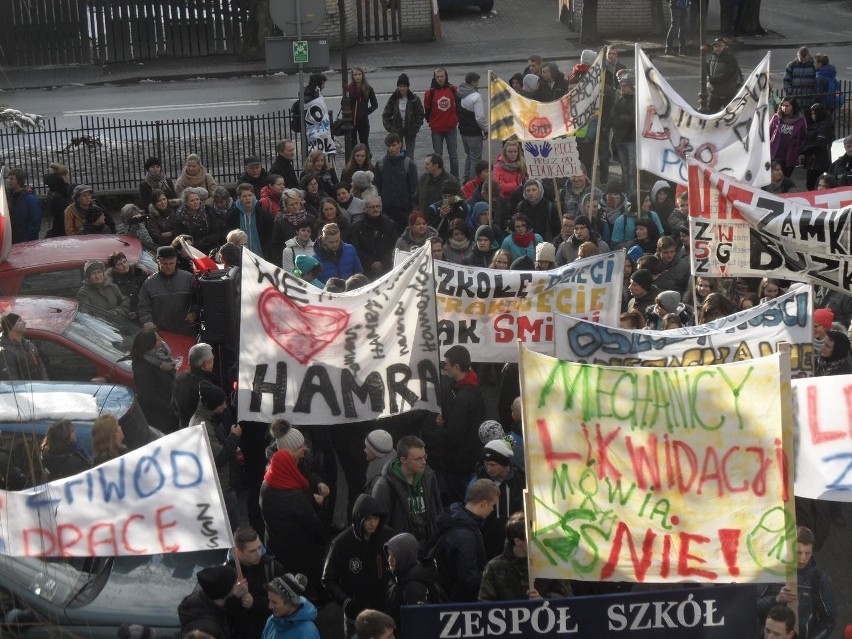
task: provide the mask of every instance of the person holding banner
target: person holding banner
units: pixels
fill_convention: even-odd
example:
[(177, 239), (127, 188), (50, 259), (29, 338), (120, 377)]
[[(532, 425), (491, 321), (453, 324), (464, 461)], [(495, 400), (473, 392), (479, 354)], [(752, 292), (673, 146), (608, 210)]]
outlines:
[(248, 590), (245, 581), (238, 581), (236, 570), (232, 566), (220, 565), (202, 569), (196, 575), (198, 586), (195, 591), (182, 600), (177, 609), (180, 622), (182, 637), (193, 631), (201, 631), (216, 639), (231, 639), (232, 635), (231, 619), (225, 607), (226, 601), (230, 596), (241, 598)]

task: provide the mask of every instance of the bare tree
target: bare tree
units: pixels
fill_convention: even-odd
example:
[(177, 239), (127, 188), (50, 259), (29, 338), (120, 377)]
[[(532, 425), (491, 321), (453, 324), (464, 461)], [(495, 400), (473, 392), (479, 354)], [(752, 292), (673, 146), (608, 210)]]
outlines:
[(254, 60), (261, 59), (265, 56), (265, 38), (271, 34), (274, 27), (269, 10), (269, 0), (252, 0), (248, 3), (244, 35), (245, 33), (241, 57)]

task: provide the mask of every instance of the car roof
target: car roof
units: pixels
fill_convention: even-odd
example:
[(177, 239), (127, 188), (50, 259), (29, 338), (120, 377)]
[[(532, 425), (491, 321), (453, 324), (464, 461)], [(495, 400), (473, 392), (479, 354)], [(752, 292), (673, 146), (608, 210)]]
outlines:
[(119, 251), (124, 252), (131, 264), (136, 262), (141, 258), (142, 246), (138, 239), (133, 237), (107, 234), (90, 234), (58, 237), (13, 244), (8, 259), (0, 264), (0, 271), (6, 270), (29, 269), (50, 265), (55, 265), (59, 271), (61, 266), (72, 267), (76, 265), (82, 266), (85, 261), (92, 259), (106, 260), (113, 252)]
[(22, 423), (46, 420), (67, 419), (74, 421), (94, 421), (100, 414), (107, 413), (112, 414), (119, 418), (127, 412), (134, 399), (134, 392), (126, 386), (111, 384), (102, 384), (83, 382), (57, 382), (43, 381), (33, 382), (21, 380), (17, 381), (0, 382), (0, 423)]
[(28, 329), (60, 335), (64, 333), (76, 315), (78, 308), (78, 304), (76, 300), (58, 297), (4, 296), (0, 298), (0, 314), (15, 313), (26, 321)]

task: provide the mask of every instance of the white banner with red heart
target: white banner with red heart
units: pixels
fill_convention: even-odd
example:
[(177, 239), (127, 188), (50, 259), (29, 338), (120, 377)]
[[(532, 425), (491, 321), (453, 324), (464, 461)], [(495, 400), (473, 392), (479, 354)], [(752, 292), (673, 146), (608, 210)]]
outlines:
[(428, 243), (379, 280), (352, 293), (332, 294), (317, 288), (244, 249), (242, 263), (240, 353), (238, 396), (240, 420), (264, 421), (285, 418), (295, 425), (322, 425), (364, 421), (417, 409), (438, 411), (439, 350), (437, 342), (435, 292), (431, 254)]

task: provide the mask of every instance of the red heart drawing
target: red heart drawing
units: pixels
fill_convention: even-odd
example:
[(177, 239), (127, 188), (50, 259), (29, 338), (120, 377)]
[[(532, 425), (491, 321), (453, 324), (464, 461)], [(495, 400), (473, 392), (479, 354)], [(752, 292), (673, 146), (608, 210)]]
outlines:
[(260, 295), (258, 303), (259, 316), (264, 329), (275, 342), (304, 366), (318, 353), (334, 342), (337, 337), (347, 326), (350, 314), (343, 309), (309, 305), (300, 306), (280, 293), (277, 289), (269, 287)]

